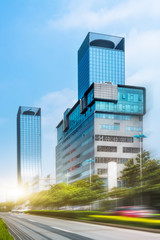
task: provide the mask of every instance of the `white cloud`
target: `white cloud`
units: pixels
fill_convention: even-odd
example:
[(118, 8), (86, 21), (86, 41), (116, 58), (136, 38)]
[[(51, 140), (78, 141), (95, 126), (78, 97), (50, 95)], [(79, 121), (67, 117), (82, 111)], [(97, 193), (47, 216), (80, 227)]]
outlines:
[(135, 30), (131, 31), (126, 39), (126, 66), (129, 72), (132, 69), (142, 68), (151, 69), (159, 68), (160, 49), (159, 45), (160, 41), (160, 29), (156, 30), (150, 30), (143, 32), (138, 32)]
[(144, 20), (147, 18), (160, 18), (160, 0), (140, 0), (142, 1), (137, 0), (119, 1), (119, 4), (114, 5), (110, 6), (108, 1), (103, 1), (99, 0), (97, 5), (97, 2), (93, 0), (88, 1), (84, 0), (78, 1), (72, 0), (69, 5), (65, 12), (62, 16), (57, 19), (50, 19), (48, 22), (49, 27), (63, 30), (79, 28), (80, 29), (93, 29), (91, 30), (99, 29), (103, 29), (113, 23), (121, 21), (126, 21), (130, 19), (135, 20), (140, 18)]
[(41, 106), (42, 112), (42, 157), (43, 175), (47, 175), (49, 173), (53, 173), (55, 169), (54, 170), (55, 164), (55, 147), (57, 142), (56, 137), (56, 127), (61, 120), (62, 120), (64, 111), (68, 108), (72, 107), (76, 102), (77, 97), (76, 96), (76, 92), (70, 89), (64, 89), (60, 91), (51, 92), (42, 97), (36, 104), (37, 105)]

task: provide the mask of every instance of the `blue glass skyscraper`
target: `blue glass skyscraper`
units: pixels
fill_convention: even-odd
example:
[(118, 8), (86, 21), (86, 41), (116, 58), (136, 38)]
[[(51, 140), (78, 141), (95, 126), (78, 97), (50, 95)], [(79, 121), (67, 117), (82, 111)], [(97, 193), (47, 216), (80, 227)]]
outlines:
[(107, 189), (122, 185), (120, 178), (122, 169), (124, 168), (124, 164), (131, 158), (135, 158), (140, 151), (140, 145), (139, 141), (133, 137), (143, 132), (143, 117), (146, 111), (146, 93), (145, 88), (141, 87), (125, 85), (125, 58), (124, 54), (125, 46), (123, 37), (118, 37), (94, 33), (88, 33), (78, 52), (78, 100), (73, 107), (66, 110), (62, 119), (57, 126), (56, 166), (56, 179), (57, 183), (69, 181), (67, 182), (71, 183), (77, 180), (86, 178), (90, 176), (90, 166), (91, 168), (91, 174), (98, 174), (103, 181)]
[(40, 177), (41, 175), (41, 110), (40, 108), (30, 107), (21, 107), (20, 105), (17, 115), (17, 167), (18, 181), (19, 185), (22, 185), (31, 183), (35, 177)]
[(93, 82), (98, 83), (112, 82), (114, 84), (125, 84), (125, 58), (124, 53), (125, 49), (124, 38), (120, 37), (107, 35), (103, 34), (93, 33), (89, 32), (81, 46), (78, 52), (78, 100), (83, 96), (85, 92)]

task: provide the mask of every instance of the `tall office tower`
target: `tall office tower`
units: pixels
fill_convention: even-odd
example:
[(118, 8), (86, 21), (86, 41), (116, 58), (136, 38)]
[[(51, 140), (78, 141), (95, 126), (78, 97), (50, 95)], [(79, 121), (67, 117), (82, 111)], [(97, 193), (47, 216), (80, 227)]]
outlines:
[[(63, 119), (57, 126), (56, 168), (56, 179), (57, 183), (66, 182), (68, 177), (69, 184), (70, 183), (80, 179), (86, 178), (90, 176), (90, 166), (91, 168), (91, 174), (98, 174), (108, 189), (122, 184), (120, 181), (120, 172), (123, 168), (125, 163), (131, 158), (135, 158), (140, 151), (140, 142), (134, 136), (143, 132), (143, 116), (145, 113), (145, 88), (141, 87), (131, 86), (124, 85), (124, 79), (119, 76), (115, 82), (113, 77), (107, 81), (108, 77), (104, 75), (104, 82), (100, 82), (99, 79), (100, 75), (90, 84), (84, 73), (84, 83), (80, 84), (83, 78), (78, 79), (79, 83), (78, 87), (79, 87), (80, 98), (72, 108), (65, 111)], [(104, 51), (117, 51), (109, 47), (116, 45), (120, 49), (122, 44), (124, 50), (124, 39), (122, 38), (110, 36), (110, 43), (103, 41), (97, 42), (101, 45), (96, 47), (97, 51), (104, 48)], [(121, 63), (124, 62), (124, 51), (121, 57), (123, 62), (119, 63), (116, 59), (114, 69), (112, 66), (112, 72), (117, 68), (116, 64), (120, 65), (124, 77), (124, 65)], [(101, 60), (99, 54), (95, 55), (97, 65), (101, 65)], [(106, 66), (111, 64), (113, 66), (112, 61), (105, 60), (104, 65)], [(113, 39), (121, 39), (118, 45), (111, 41)], [(82, 85), (86, 86), (87, 89), (82, 91)], [(94, 36), (100, 36), (96, 34), (91, 34)], [(105, 35), (103, 35), (103, 40), (105, 39)], [(83, 63), (77, 62), (81, 65)], [(91, 35), (89, 34), (87, 38)], [(78, 67), (82, 69), (79, 65)]]
[(17, 115), (17, 167), (18, 181), (19, 185), (30, 184), (33, 180), (34, 178), (42, 176), (41, 175), (41, 110), (40, 108), (30, 107), (24, 107), (20, 106)]
[(125, 60), (124, 53), (125, 47), (124, 42), (124, 38), (120, 37), (94, 33), (88, 33), (80, 48), (78, 52), (78, 99), (82, 98), (86, 91), (93, 82), (98, 83), (112, 82), (114, 84), (125, 84)]

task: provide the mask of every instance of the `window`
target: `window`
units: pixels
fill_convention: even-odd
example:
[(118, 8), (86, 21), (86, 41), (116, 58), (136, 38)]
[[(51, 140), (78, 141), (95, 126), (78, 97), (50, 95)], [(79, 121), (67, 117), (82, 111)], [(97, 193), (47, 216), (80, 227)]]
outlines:
[(84, 146), (89, 143), (93, 141), (93, 136), (91, 137), (86, 140), (82, 142), (81, 146)]
[(115, 124), (113, 125), (104, 124), (100, 124), (100, 129), (111, 130), (120, 130), (120, 125)]
[(133, 137), (118, 136), (106, 135), (95, 135), (95, 141), (101, 141), (116, 142), (127, 142), (132, 143), (133, 141)]
[(82, 153), (81, 156), (83, 156), (93, 151), (94, 149), (94, 147), (92, 145), (91, 147)]
[(113, 146), (97, 146), (97, 151), (102, 152), (117, 152), (117, 147)]
[(76, 165), (71, 167), (71, 168), (68, 169), (68, 172), (70, 172), (82, 166), (81, 165), (80, 163)]
[(97, 169), (97, 174), (100, 175), (107, 174), (107, 169), (103, 168), (99, 168), (101, 169)]
[(141, 132), (143, 131), (143, 128), (138, 126), (127, 126), (126, 129), (126, 131), (130, 131)]
[(124, 147), (123, 148), (123, 153), (139, 153), (140, 152), (140, 148)]
[(119, 164), (123, 164), (127, 162), (128, 160), (128, 158), (114, 158), (100, 157), (96, 157), (95, 159), (95, 163), (102, 163), (117, 162)]
[(95, 118), (109, 119), (124, 120), (130, 120), (131, 118), (131, 116), (123, 115), (108, 114), (104, 113), (103, 114), (101, 113), (95, 113)]

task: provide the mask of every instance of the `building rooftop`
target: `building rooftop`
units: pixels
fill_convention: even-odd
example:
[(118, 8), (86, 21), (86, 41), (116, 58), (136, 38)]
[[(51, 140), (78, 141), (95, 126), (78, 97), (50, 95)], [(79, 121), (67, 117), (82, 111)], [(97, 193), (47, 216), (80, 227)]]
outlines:
[(21, 115), (19, 114), (24, 115), (33, 115), (40, 116), (41, 114), (41, 108), (32, 107), (20, 106), (18, 110), (18, 111), (17, 115)]

